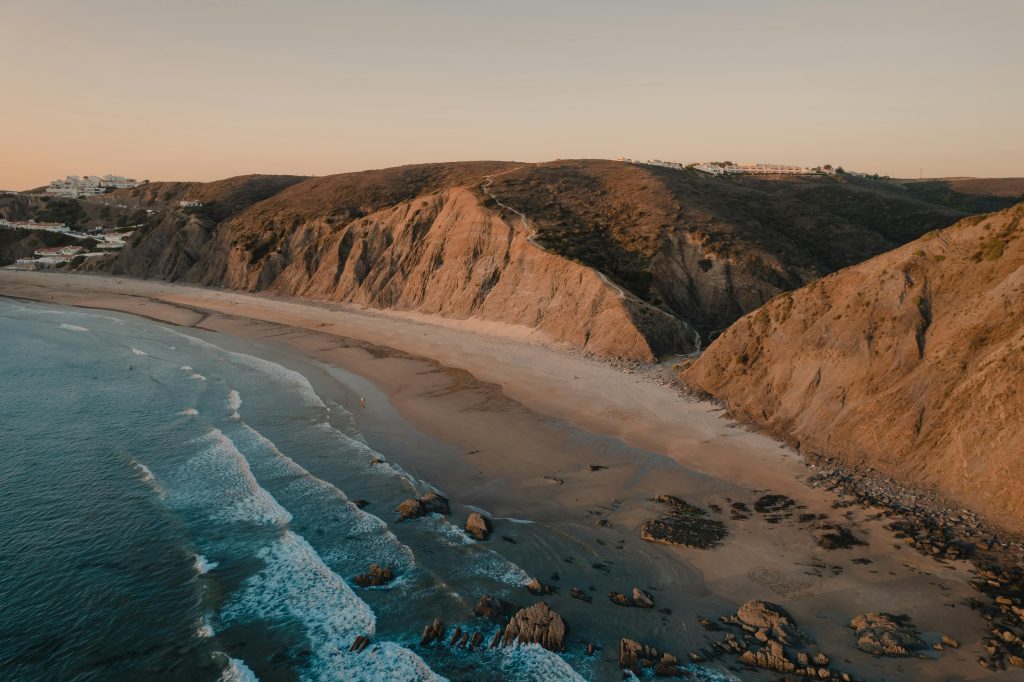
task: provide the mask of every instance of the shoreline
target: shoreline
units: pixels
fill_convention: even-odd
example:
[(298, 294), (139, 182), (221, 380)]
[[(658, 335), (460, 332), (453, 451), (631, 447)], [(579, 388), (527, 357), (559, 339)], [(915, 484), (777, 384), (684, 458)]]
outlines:
[[(457, 326), (427, 325), (423, 320), (266, 297), (102, 276), (0, 272), (0, 296), (119, 311), (232, 339), (232, 345), (298, 370), (352, 413), (371, 446), (383, 452), (405, 450), (401, 465), (465, 505), (482, 507), (498, 519), (525, 518), (586, 542), (619, 547), (620, 564), (610, 574), (622, 592), (633, 586), (622, 581), (641, 570), (663, 577), (659, 595), (673, 590), (671, 619), (615, 606), (622, 637), (633, 636), (682, 656), (707, 644), (707, 636), (695, 626), (695, 614), (716, 618), (725, 606), (760, 597), (782, 603), (846, 671), (858, 679), (885, 676), (958, 674), (969, 680), (983, 672), (966, 650), (943, 652), (941, 661), (876, 659), (856, 650), (846, 624), (856, 612), (897, 609), (911, 614), (921, 631), (972, 642), (982, 638), (983, 621), (973, 613), (951, 625), (943, 610), (975, 594), (966, 562), (940, 564), (916, 552), (892, 552), (892, 534), (868, 508), (835, 512), (836, 494), (808, 484), (809, 472), (798, 453), (722, 417), (719, 407), (682, 396), (679, 389), (578, 356)], [(704, 551), (643, 543), (637, 530), (658, 511), (649, 498), (666, 492), (712, 510), (734, 500), (752, 501), (766, 491), (792, 498), (812, 512), (852, 528), (869, 546), (854, 553), (818, 550), (807, 522), (725, 519), (730, 533), (722, 548)], [(597, 598), (592, 606), (576, 606), (568, 619), (599, 615)], [(394, 433), (395, 415), (412, 426)], [(756, 580), (766, 571), (782, 581)], [(608, 657), (613, 643), (605, 640), (603, 656)], [(589, 472), (588, 464), (609, 467)], [(850, 564), (851, 556), (868, 563)]]

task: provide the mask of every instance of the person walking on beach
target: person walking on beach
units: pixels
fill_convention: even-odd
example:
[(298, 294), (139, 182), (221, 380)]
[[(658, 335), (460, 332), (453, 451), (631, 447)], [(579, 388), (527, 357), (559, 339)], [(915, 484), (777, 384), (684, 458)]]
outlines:
[(361, 408), (364, 409), (366, 408), (366, 403), (365, 398), (361, 396), (360, 399)]

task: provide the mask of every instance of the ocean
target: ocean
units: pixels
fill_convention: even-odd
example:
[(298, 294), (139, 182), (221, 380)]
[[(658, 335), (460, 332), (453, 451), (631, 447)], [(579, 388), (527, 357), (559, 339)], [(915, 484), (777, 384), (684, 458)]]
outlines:
[[(397, 524), (394, 509), (402, 500), (434, 490), (370, 447), (343, 406), (321, 396), (303, 375), (272, 362), (218, 346), (216, 338), (125, 315), (0, 299), (0, 416), (0, 678), (7, 680), (569, 680), (605, 678), (610, 672), (581, 650), (557, 655), (534, 645), (475, 650), (418, 646), (423, 627), (436, 617), (490, 637), (496, 626), (475, 622), (470, 612), (480, 595), (490, 593), (523, 604), (529, 575), (491, 543), (475, 543), (457, 525), (457, 513)], [(351, 581), (373, 562), (393, 569), (397, 578), (387, 586), (365, 589)], [(520, 542), (545, 542), (540, 525), (518, 524)], [(359, 635), (372, 637), (372, 645), (359, 654), (348, 650)]]

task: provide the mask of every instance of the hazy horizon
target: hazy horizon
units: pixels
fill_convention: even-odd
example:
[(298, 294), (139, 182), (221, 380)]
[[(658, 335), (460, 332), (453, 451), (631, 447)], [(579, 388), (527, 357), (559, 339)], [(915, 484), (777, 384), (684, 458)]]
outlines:
[(1014, 85), (1024, 67), (1024, 52), (1016, 33), (1024, 18), (1024, 3), (995, 0), (983, 2), (825, 3), (802, 0), (779, 2), (646, 2), (623, 6), (607, 2), (425, 3), (394, 0), (365, 7), (353, 2), (178, 2), (155, 5), (106, 0), (91, 3), (9, 0), (0, 5), (0, 38), (9, 55), (0, 67), (7, 94), (3, 117), (5, 163), (0, 166), (0, 189), (30, 189), (67, 174), (118, 174), (153, 180), (208, 180), (249, 173), (318, 175), (423, 162), (486, 159), (545, 161), (561, 158), (656, 158), (687, 162), (701, 159), (843, 165), (846, 169), (903, 177), (1024, 176), (1023, 89)]

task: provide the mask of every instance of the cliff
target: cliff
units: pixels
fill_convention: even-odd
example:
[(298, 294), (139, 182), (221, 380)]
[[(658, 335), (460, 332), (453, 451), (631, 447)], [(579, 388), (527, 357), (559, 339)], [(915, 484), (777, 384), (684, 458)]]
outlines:
[(850, 464), (867, 464), (903, 480), (937, 489), (963, 505), (987, 514), (993, 522), (1024, 531), (1024, 238), (1024, 203), (993, 214), (966, 219), (871, 260), (843, 270), (796, 291), (778, 296), (732, 325), (681, 377), (686, 383), (721, 399), (735, 415), (757, 424), (806, 451), (823, 453)]
[[(777, 294), (889, 249), (966, 215), (961, 199), (1008, 204), (1008, 198), (927, 188), (936, 198), (927, 202), (897, 182), (850, 178), (712, 178), (700, 173), (605, 161), (586, 160), (528, 164), (491, 161), (429, 164), (304, 179), (280, 176), (247, 176), (211, 183), (156, 183), (115, 193), (122, 202), (159, 211), (108, 267), (115, 273), (309, 297), (373, 307), (514, 325), (531, 329), (545, 339), (610, 357), (650, 360), (666, 354), (691, 351), (740, 316)], [(204, 201), (202, 209), (178, 209), (182, 197)]]

